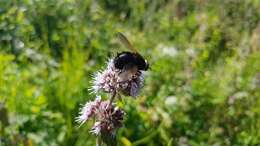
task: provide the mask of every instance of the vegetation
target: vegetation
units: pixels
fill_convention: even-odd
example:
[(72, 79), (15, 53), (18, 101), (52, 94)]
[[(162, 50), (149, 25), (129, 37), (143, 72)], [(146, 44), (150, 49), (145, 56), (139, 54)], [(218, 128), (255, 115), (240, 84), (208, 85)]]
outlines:
[(117, 41), (115, 35), (119, 31), (125, 33), (132, 42), (150, 63), (151, 69), (146, 73), (145, 84), (141, 94), (138, 98), (124, 97), (122, 102), (117, 102), (127, 113), (124, 123), (124, 127), (119, 130), (118, 145), (133, 146), (158, 146), (162, 145), (175, 146), (218, 146), (222, 145), (243, 146), (260, 145), (260, 28), (260, 0), (254, 0), (163, 0), (159, 1), (139, 0), (65, 0), (61, 1), (53, 0), (1, 0), (0, 5), (0, 146), (56, 146), (61, 145), (90, 146), (95, 145), (95, 137), (88, 132), (93, 123), (89, 122), (80, 127), (75, 121), (82, 103), (96, 98), (89, 90), (92, 73), (101, 69), (109, 57), (113, 57), (118, 52), (125, 50)]

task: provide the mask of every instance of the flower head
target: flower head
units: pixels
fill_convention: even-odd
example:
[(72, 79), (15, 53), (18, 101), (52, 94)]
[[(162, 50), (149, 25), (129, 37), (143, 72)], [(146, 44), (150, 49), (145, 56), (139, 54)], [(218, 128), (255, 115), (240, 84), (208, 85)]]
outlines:
[(110, 93), (118, 93), (120, 92), (126, 95), (130, 96), (135, 97), (138, 95), (141, 88), (143, 84), (143, 75), (141, 71), (137, 71), (137, 72), (126, 79), (122, 79), (121, 73), (122, 75), (122, 70), (116, 69), (114, 65), (112, 58), (111, 60), (109, 60), (107, 64), (107, 68), (101, 72), (99, 72), (94, 75), (94, 79), (92, 89), (96, 94), (99, 91), (104, 91)]
[(123, 111), (114, 105), (109, 105), (109, 101), (101, 101), (100, 98), (95, 99), (97, 100), (91, 102), (87, 102), (80, 113), (80, 115), (77, 120), (77, 122), (79, 122), (81, 124), (85, 123), (89, 118), (94, 117), (95, 117), (95, 121), (96, 121), (90, 132), (96, 135), (109, 134), (114, 135), (117, 129), (121, 127), (123, 125), (122, 124), (124, 113)]
[(98, 96), (95, 100), (96, 101), (91, 101), (86, 103), (82, 108), (80, 112), (80, 117), (79, 115), (76, 119), (77, 122), (81, 124), (85, 123), (88, 119), (94, 116), (97, 108), (98, 108), (101, 103), (101, 97)]
[(115, 105), (109, 106), (108, 107), (109, 103), (108, 101), (104, 101), (100, 106), (97, 115), (97, 120), (92, 128), (91, 132), (95, 134), (95, 135), (104, 134), (110, 134), (114, 135), (117, 129), (121, 127), (122, 125), (122, 124), (124, 113), (122, 110), (117, 107), (113, 106)]

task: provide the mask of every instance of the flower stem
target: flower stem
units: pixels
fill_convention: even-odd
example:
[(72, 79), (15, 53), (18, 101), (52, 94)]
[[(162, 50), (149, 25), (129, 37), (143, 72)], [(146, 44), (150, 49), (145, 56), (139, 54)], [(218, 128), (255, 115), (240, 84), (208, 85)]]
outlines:
[(111, 106), (114, 99), (116, 95), (116, 91), (114, 92), (113, 92), (110, 98), (109, 102), (109, 106)]
[(96, 141), (96, 146), (101, 146), (101, 140), (100, 136), (97, 136)]

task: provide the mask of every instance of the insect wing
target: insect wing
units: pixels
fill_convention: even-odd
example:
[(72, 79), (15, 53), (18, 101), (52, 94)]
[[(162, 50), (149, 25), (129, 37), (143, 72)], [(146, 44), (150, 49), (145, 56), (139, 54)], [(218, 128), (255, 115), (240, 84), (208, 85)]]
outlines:
[(138, 97), (137, 96), (139, 93), (140, 88), (139, 87), (137, 83), (133, 82), (131, 83), (130, 96), (134, 97)]
[(123, 45), (124, 43), (124, 46), (136, 53), (137, 53), (137, 49), (134, 47), (133, 46), (126, 37), (126, 36), (119, 32), (118, 31), (118, 35), (117, 33), (118, 37), (122, 43)]

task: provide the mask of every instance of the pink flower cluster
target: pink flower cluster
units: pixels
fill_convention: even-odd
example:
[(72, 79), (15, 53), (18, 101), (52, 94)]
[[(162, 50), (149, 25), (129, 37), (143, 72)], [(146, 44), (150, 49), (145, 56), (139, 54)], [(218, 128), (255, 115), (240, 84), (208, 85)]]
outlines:
[(113, 105), (109, 105), (109, 101), (101, 101), (101, 97), (97, 97), (95, 101), (87, 102), (83, 107), (80, 113), (80, 116), (75, 120), (82, 125), (84, 123), (91, 118), (94, 118), (96, 121), (94, 125), (91, 130), (91, 134), (92, 133), (96, 135), (99, 135), (103, 133), (114, 135), (116, 130), (122, 126), (124, 124), (122, 124), (124, 113), (122, 110), (117, 107)]
[(139, 71), (134, 75), (130, 78), (126, 80), (122, 80), (120, 77), (120, 70), (119, 70), (114, 67), (113, 60), (110, 60), (107, 64), (107, 68), (101, 72), (96, 73), (94, 76), (94, 82), (93, 80), (92, 90), (96, 93), (100, 91), (104, 91), (110, 93), (121, 93), (125, 95), (135, 97), (138, 95), (141, 88), (143, 84), (143, 75), (141, 71)]

